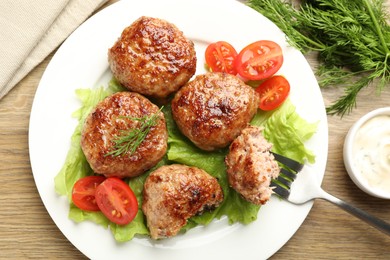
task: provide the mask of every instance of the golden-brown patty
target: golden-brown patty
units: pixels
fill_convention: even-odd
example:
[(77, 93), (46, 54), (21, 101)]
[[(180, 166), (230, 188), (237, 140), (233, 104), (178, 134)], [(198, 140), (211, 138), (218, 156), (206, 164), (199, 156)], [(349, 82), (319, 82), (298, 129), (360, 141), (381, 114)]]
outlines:
[(258, 103), (258, 96), (253, 89), (235, 76), (223, 73), (206, 73), (208, 74), (199, 75), (193, 80), (189, 82), (178, 91), (172, 101), (172, 111), (173, 117), (182, 133), (186, 136), (198, 147), (205, 150), (213, 150), (225, 147), (231, 143), (248, 124), (257, 111)]
[[(152, 103), (146, 98), (138, 93), (128, 92), (119, 92), (106, 98), (98, 104), (86, 119), (82, 132), (81, 141), (81, 147), (90, 165), (94, 172), (105, 176), (128, 177), (138, 176), (155, 165), (165, 155), (167, 148), (167, 132), (164, 115), (157, 106)], [(150, 128), (149, 132), (145, 131), (140, 131), (147, 133), (146, 137), (133, 153), (129, 149), (118, 155), (109, 154), (118, 149), (114, 141), (129, 135), (131, 131), (138, 130), (142, 125), (139, 120), (134, 120), (134, 118), (149, 118), (153, 115), (157, 116), (155, 125)]]
[(132, 91), (158, 98), (164, 98), (176, 91), (190, 79), (195, 74), (196, 68), (196, 55), (193, 42), (187, 39), (181, 31), (173, 24), (161, 19), (143, 16), (124, 29), (120, 37), (113, 46), (109, 49), (108, 54), (109, 63), (113, 74), (121, 84)]
[(160, 167), (148, 176), (144, 184), (142, 210), (146, 216), (147, 222), (151, 237), (154, 239), (169, 237), (176, 235), (187, 222), (189, 218), (208, 209), (214, 208), (220, 205), (223, 199), (223, 192), (217, 180), (202, 169), (178, 164), (173, 164)]

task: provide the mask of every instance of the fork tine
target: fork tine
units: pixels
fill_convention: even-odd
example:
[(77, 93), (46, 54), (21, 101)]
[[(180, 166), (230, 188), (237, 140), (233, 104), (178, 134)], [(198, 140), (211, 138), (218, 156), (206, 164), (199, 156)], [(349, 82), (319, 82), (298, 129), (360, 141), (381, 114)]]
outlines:
[(284, 165), (286, 168), (282, 167), (280, 168), (280, 172), (279, 176), (275, 179), (272, 180), (272, 186), (274, 187), (273, 192), (283, 198), (288, 199), (290, 195), (290, 190), (292, 182), (296, 179), (296, 176), (299, 171), (301, 171), (304, 165), (294, 160), (276, 153), (271, 152), (274, 156), (275, 160)]
[(273, 192), (282, 197), (282, 198), (286, 198), (287, 199), (289, 197), (290, 193), (289, 189), (287, 189), (276, 182), (273, 181), (272, 184), (273, 188), (274, 186)]
[(273, 152), (271, 152), (274, 156), (275, 159), (289, 168), (296, 172), (297, 172), (301, 171), (304, 165), (292, 159), (281, 155)]
[(294, 173), (283, 168), (281, 168), (280, 171), (281, 175), (282, 175), (286, 177), (291, 180), (295, 180), (296, 178), (296, 173)]
[(286, 186), (288, 187), (286, 188), (290, 188), (292, 183), (292, 181), (291, 180), (286, 178), (283, 176), (279, 175), (278, 178), (276, 178), (277, 181)]

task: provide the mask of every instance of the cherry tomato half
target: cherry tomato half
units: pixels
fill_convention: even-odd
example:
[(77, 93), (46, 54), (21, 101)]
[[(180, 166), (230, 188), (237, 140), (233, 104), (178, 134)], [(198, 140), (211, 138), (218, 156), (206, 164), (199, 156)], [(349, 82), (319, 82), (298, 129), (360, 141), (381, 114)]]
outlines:
[(135, 195), (127, 183), (120, 179), (115, 177), (109, 177), (98, 186), (95, 193), (96, 199), (97, 204), (104, 215), (111, 221), (115, 223), (120, 225), (124, 225), (130, 223), (135, 217), (137, 213), (138, 209), (138, 203)]
[(208, 46), (205, 52), (205, 59), (207, 64), (213, 72), (223, 72), (235, 75), (237, 74), (236, 69), (234, 65), (234, 61), (237, 55), (237, 52), (232, 45), (224, 41), (219, 41), (214, 43), (213, 43)]
[(272, 41), (265, 40), (261, 40), (250, 44), (241, 50), (236, 58), (235, 62), (235, 66), (239, 75), (246, 79), (251, 80), (262, 80), (270, 77), (276, 73), (279, 70), (283, 63), (283, 56), (281, 47), (276, 43)]
[(255, 90), (259, 94), (260, 98), (259, 108), (267, 111), (272, 110), (278, 107), (285, 101), (289, 94), (290, 90), (290, 85), (286, 78), (280, 75), (276, 75), (268, 79), (259, 85)]
[(72, 191), (72, 200), (75, 205), (79, 208), (83, 210), (90, 211), (99, 211), (99, 208), (96, 202), (95, 196), (95, 192), (98, 185), (103, 182), (106, 178), (103, 176), (88, 176), (80, 179), (74, 184)]

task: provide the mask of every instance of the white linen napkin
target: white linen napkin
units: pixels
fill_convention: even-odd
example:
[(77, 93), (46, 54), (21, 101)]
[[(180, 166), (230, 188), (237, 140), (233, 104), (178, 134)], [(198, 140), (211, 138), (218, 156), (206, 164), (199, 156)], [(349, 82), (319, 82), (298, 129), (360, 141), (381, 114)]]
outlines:
[(108, 0), (0, 0), (0, 99), (5, 95), (24, 77), (67, 38), (72, 32), (98, 8)]

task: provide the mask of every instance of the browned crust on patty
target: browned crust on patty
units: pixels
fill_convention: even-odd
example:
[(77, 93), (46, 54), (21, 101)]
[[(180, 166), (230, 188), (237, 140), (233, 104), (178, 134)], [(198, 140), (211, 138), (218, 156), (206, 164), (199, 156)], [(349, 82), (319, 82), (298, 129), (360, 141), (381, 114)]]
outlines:
[(195, 74), (196, 68), (196, 55), (193, 42), (187, 39), (181, 31), (173, 24), (161, 19), (143, 16), (124, 29), (120, 37), (112, 47), (108, 50), (108, 59), (113, 74), (121, 84), (130, 90), (148, 96), (159, 98), (164, 98), (176, 91), (190, 79)]
[(176, 235), (187, 222), (189, 218), (208, 209), (218, 207), (223, 199), (223, 192), (217, 180), (206, 172), (198, 168), (177, 164), (173, 164), (160, 167), (149, 175), (144, 184), (142, 210), (146, 216), (147, 222), (151, 237), (154, 239), (169, 237)]
[[(167, 148), (167, 130), (164, 116), (157, 106), (141, 95), (133, 92), (119, 92), (106, 98), (98, 104), (85, 120), (81, 138), (81, 147), (91, 167), (95, 173), (101, 174), (106, 176), (127, 177), (135, 177), (154, 166), (165, 155)], [(106, 155), (117, 148), (114, 147), (114, 139), (123, 135), (129, 131), (140, 127), (140, 122), (132, 119), (155, 114), (159, 113), (159, 118), (156, 125), (151, 128), (149, 133), (133, 154), (129, 151), (118, 156)]]
[(243, 128), (245, 128), (256, 113), (259, 101), (258, 97), (253, 89), (235, 76), (223, 73), (206, 73), (208, 74), (199, 75), (193, 80), (189, 82), (177, 92), (172, 102), (172, 111), (173, 117), (182, 133), (186, 136), (197, 146), (202, 149), (211, 151), (216, 149), (225, 147), (237, 137)]

